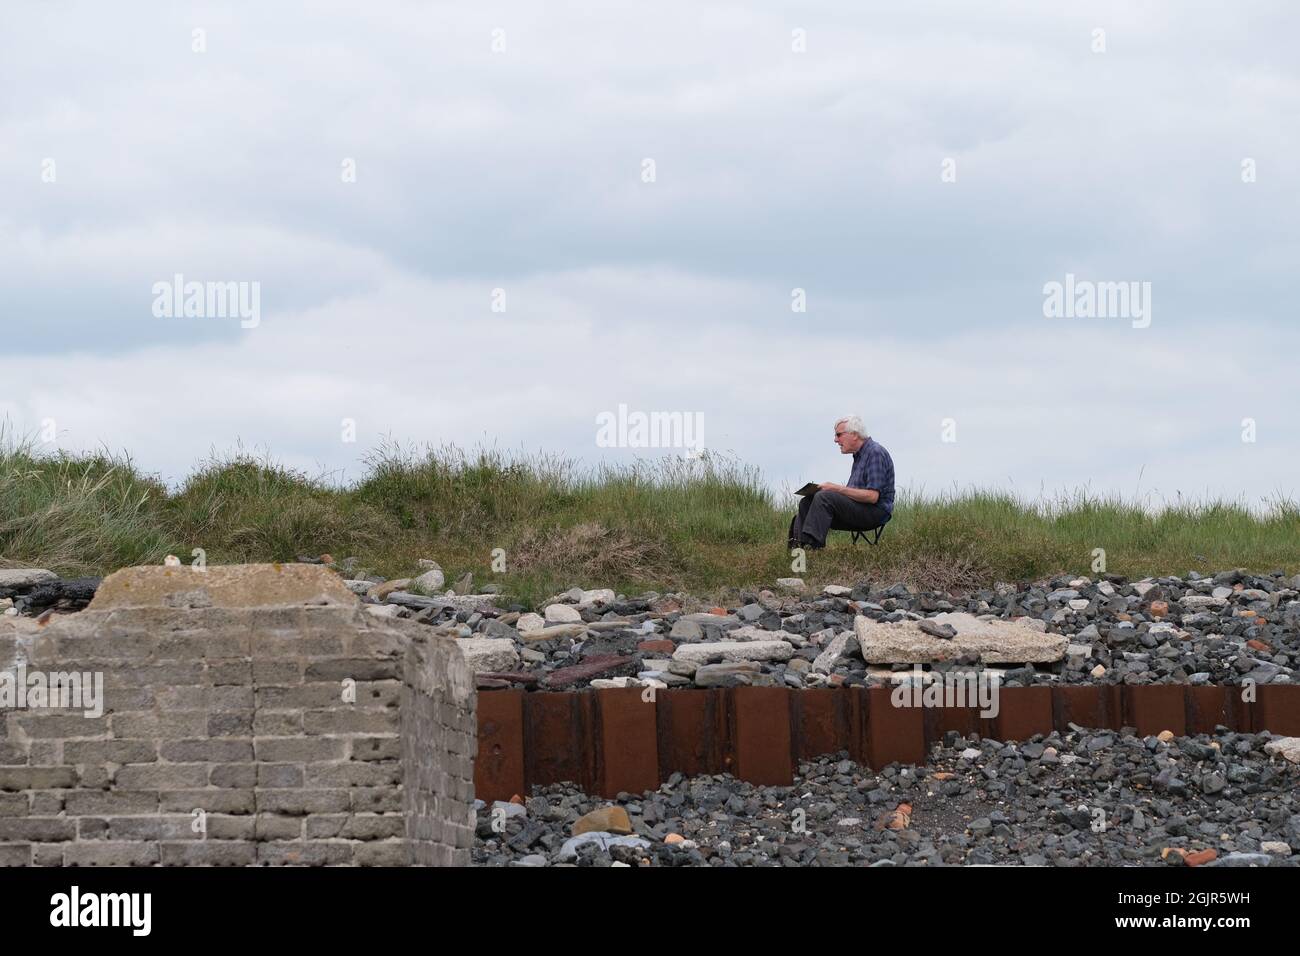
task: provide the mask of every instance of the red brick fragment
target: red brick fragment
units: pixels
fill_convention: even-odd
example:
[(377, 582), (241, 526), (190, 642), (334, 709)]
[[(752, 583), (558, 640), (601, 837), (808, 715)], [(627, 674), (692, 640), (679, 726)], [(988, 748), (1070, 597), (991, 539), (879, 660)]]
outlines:
[(542, 681), (547, 687), (561, 687), (613, 673), (634, 663), (635, 658), (621, 655), (594, 655), (585, 659), (582, 663), (550, 672)]

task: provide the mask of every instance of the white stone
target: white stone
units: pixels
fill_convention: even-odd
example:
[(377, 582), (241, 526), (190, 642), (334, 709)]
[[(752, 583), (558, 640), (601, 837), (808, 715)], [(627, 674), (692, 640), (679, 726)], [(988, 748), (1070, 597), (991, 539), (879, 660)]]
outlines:
[(513, 640), (506, 638), (471, 637), (458, 639), (457, 644), (470, 668), (476, 673), (512, 670), (519, 662), (518, 650)]
[(716, 661), (728, 662), (743, 661), (786, 661), (792, 656), (794, 650), (791, 644), (782, 640), (770, 640), (766, 641), (751, 641), (686, 644), (678, 647), (673, 656), (674, 661), (688, 661), (700, 664)]
[(622, 689), (640, 686), (640, 682), (634, 678), (623, 676), (612, 678), (597, 678), (590, 681), (589, 686), (594, 689)]
[(1260, 843), (1260, 850), (1266, 853), (1283, 856), (1289, 856), (1292, 850), (1289, 844), (1281, 841), (1265, 841)]
[(599, 604), (613, 604), (618, 599), (615, 591), (611, 589), (594, 589), (582, 591), (582, 598), (578, 603), (579, 608), (583, 608)]
[(778, 578), (776, 581), (777, 586), (784, 589), (794, 591), (800, 591), (804, 590), (805, 586), (803, 579), (795, 577), (790, 578)]
[(1070, 608), (1076, 611), (1080, 611), (1084, 610), (1089, 606), (1090, 602), (1086, 599), (1079, 598), (1068, 601), (1068, 604)]
[(544, 615), (546, 623), (576, 623), (581, 622), (582, 618), (578, 610), (571, 606), (560, 604), (550, 604), (545, 609)]
[(1152, 581), (1148, 579), (1133, 583), (1133, 587), (1139, 597), (1145, 596), (1156, 584)]
[(545, 627), (545, 621), (542, 616), (532, 612), (528, 612), (521, 615), (515, 625), (517, 631), (524, 632), (535, 631), (540, 630)]
[(1113, 596), (1116, 592), (1115, 587), (1108, 581), (1102, 581), (1098, 583), (1098, 591), (1103, 595), (1108, 597)]
[(373, 582), (364, 580), (350, 579), (345, 579), (343, 582), (346, 587), (355, 594), (364, 595), (374, 586)]
[(558, 624), (524, 632), (520, 632), (520, 639), (529, 643), (534, 643), (566, 638), (578, 638), (583, 637), (587, 634), (586, 624)]
[(1080, 588), (1085, 587), (1091, 583), (1090, 579), (1083, 577), (1072, 579), (1069, 583), (1069, 587), (1074, 588)]
[(974, 748), (966, 748), (960, 755), (961, 759), (971, 760), (978, 759), (981, 755), (981, 751)]
[(11, 588), (23, 588), (58, 580), (58, 575), (46, 569), (28, 568), (30, 569), (18, 569), (0, 570), (0, 587)]
[(401, 613), (402, 609), (399, 605), (387, 604), (377, 605), (369, 604), (364, 606), (365, 610), (371, 615), (382, 618), (391, 618), (396, 617)]
[(846, 630), (833, 638), (822, 653), (813, 661), (813, 670), (819, 673), (828, 674), (834, 667), (843, 653), (852, 632)]
[(1290, 763), (1300, 763), (1300, 737), (1282, 737), (1267, 743), (1264, 748), (1265, 752), (1270, 755), (1276, 756), (1280, 755)]
[(645, 839), (636, 835), (619, 836), (603, 831), (591, 831), (568, 839), (561, 847), (558, 857), (559, 862), (570, 862), (576, 859), (578, 848), (587, 844), (594, 843), (603, 851), (607, 851), (610, 846), (624, 846), (642, 848), (649, 848), (651, 844)]
[(413, 579), (409, 587), (420, 593), (433, 594), (445, 585), (444, 571), (434, 568), (426, 571)]
[(823, 588), (823, 593), (832, 597), (842, 597), (850, 595), (853, 589), (840, 585), (828, 585)]
[(1099, 664), (1094, 667), (1090, 673), (1092, 677), (1097, 678), (1103, 677), (1107, 670), (1103, 665)]

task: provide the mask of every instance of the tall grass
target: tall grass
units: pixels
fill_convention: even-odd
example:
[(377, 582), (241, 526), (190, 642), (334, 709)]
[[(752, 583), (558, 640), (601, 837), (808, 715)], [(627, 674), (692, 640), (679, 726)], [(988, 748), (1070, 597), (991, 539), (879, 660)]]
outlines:
[(1027, 501), (1004, 492), (975, 489), (931, 495), (903, 493), (878, 547), (849, 544), (848, 535), (833, 535), (830, 548), (807, 555), (807, 571), (793, 571), (783, 538), (796, 500), (777, 500), (755, 469), (727, 457), (665, 458), (583, 469), (564, 457), (381, 444), (366, 457), (364, 478), (343, 488), (243, 452), (205, 461), (172, 493), (154, 477), (141, 474), (125, 454), (46, 455), (0, 431), (0, 566), (41, 566), (66, 574), (98, 573), (204, 549), (208, 562), (285, 561), (308, 555), (356, 556), (361, 570), (390, 577), (411, 574), (419, 557), (436, 558), (452, 578), (467, 570), (529, 603), (570, 586), (607, 586), (626, 591), (684, 589), (706, 595), (797, 574), (810, 581), (904, 580), (919, 586), (960, 589), (1066, 573), (1089, 573), (1103, 549), (1106, 570), (1132, 575), (1203, 572), (1229, 568), (1300, 570), (1300, 508), (1282, 499), (1256, 514), (1239, 502), (1180, 502), (1168, 508), (1082, 492), (1053, 500)]

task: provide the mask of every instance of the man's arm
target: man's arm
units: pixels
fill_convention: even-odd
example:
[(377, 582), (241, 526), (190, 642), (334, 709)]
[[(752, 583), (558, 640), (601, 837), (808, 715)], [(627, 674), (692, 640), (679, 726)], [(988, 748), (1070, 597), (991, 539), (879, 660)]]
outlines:
[(822, 482), (819, 490), (833, 491), (856, 501), (869, 504), (874, 504), (878, 502), (881, 493), (875, 489), (869, 489), (853, 488), (830, 482)]

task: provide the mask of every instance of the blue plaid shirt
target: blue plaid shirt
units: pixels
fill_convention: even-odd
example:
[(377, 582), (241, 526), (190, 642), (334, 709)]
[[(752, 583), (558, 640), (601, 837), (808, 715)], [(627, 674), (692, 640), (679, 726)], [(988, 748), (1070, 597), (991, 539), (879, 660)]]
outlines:
[(885, 448), (869, 437), (853, 456), (853, 464), (847, 487), (875, 490), (879, 492), (878, 504), (891, 516), (895, 496), (894, 481), (894, 466), (891, 457)]

